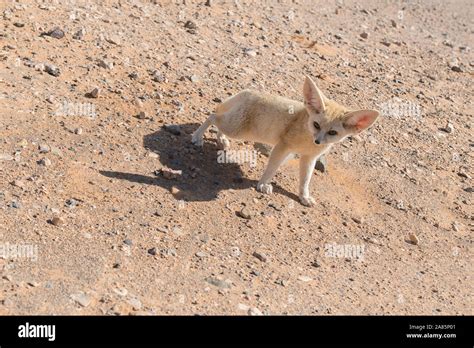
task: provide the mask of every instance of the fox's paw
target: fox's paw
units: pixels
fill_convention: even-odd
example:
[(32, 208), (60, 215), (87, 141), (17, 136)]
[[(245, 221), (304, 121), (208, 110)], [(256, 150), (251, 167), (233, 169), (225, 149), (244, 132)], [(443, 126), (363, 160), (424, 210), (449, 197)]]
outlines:
[(202, 136), (198, 136), (200, 135), (196, 133), (193, 133), (192, 138), (192, 140), (191, 140), (194, 145), (201, 147), (203, 146), (203, 140)]
[(230, 141), (224, 136), (222, 137), (218, 137), (217, 142), (220, 149), (224, 150), (228, 150), (230, 147)]
[(273, 189), (271, 184), (266, 184), (258, 183), (257, 186), (257, 190), (260, 192), (267, 194), (272, 194)]
[(314, 198), (310, 196), (304, 197), (305, 196), (301, 196), (300, 199), (301, 204), (305, 205), (303, 206), (311, 207), (315, 205), (315, 203), (316, 203)]

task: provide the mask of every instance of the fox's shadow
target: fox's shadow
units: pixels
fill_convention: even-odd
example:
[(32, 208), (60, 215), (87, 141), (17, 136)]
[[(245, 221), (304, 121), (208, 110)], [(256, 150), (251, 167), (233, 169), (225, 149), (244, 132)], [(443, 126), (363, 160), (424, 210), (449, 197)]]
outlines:
[[(157, 154), (162, 165), (174, 170), (181, 170), (182, 174), (173, 179), (166, 179), (162, 174), (147, 176), (138, 174), (108, 171), (99, 171), (103, 176), (144, 184), (155, 185), (171, 190), (174, 185), (180, 192), (174, 194), (175, 198), (190, 201), (207, 201), (215, 199), (219, 191), (227, 189), (246, 189), (256, 185), (256, 181), (244, 178), (240, 164), (228, 163), (222, 164), (217, 162), (218, 148), (215, 139), (205, 141), (203, 147), (197, 147), (191, 143), (191, 133), (200, 125), (193, 123), (180, 125), (180, 135), (174, 135), (162, 127), (156, 132), (144, 136), (143, 144), (146, 149)], [(157, 170), (162, 166), (157, 165)]]

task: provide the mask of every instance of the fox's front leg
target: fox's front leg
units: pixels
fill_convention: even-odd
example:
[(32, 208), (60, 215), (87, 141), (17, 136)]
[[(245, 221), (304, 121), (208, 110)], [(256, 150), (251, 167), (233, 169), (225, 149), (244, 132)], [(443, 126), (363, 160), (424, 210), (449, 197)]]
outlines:
[(315, 164), (318, 157), (314, 156), (303, 155), (300, 159), (300, 174), (299, 191), (299, 195), (300, 201), (303, 205), (308, 206), (314, 206), (315, 202), (314, 198), (310, 196), (309, 188), (310, 182)]
[(281, 142), (274, 146), (270, 155), (269, 161), (265, 170), (257, 186), (257, 190), (264, 193), (268, 194), (272, 194), (272, 186), (270, 181), (275, 174), (277, 170), (280, 166), (283, 163), (290, 153), (288, 147)]

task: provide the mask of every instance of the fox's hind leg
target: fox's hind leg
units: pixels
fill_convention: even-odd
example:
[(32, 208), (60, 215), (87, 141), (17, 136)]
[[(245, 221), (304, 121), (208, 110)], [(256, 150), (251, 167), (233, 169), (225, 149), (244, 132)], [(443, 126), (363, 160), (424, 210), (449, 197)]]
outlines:
[(211, 114), (206, 120), (192, 135), (192, 143), (196, 145), (197, 146), (202, 146), (203, 144), (203, 136), (206, 131), (210, 126), (214, 124), (216, 119), (216, 115), (215, 114)]

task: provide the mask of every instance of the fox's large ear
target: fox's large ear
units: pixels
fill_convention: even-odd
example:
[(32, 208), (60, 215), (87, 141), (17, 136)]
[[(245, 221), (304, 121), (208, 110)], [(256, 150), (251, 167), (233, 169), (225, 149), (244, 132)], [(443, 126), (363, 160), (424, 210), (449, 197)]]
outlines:
[(324, 96), (310, 77), (306, 76), (303, 88), (303, 93), (305, 101), (305, 105), (310, 108), (314, 110), (316, 113), (320, 113), (324, 111), (325, 107), (324, 102)]
[(349, 130), (355, 133), (358, 133), (371, 126), (375, 121), (379, 115), (379, 112), (375, 110), (357, 110), (359, 111), (354, 111), (348, 114), (347, 118), (344, 122), (344, 127)]

